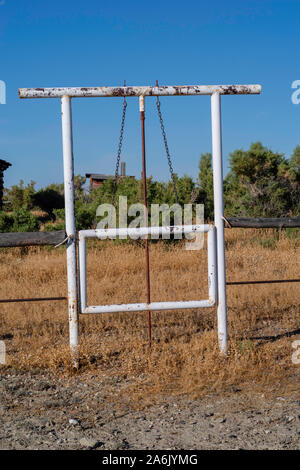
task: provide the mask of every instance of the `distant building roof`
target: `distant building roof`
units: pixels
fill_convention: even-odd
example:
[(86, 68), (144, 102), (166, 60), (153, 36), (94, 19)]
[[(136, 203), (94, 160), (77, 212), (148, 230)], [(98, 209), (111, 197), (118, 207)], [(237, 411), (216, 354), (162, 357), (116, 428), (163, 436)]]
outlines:
[(85, 175), (87, 178), (91, 178), (96, 180), (99, 179), (97, 180), (101, 180), (113, 178), (115, 177), (112, 175), (98, 174), (88, 173)]
[[(115, 177), (114, 175), (96, 174), (90, 173), (88, 173), (84, 175), (88, 178), (92, 178), (94, 180), (101, 180), (114, 179)], [(132, 178), (135, 176), (124, 175), (126, 176), (118, 175), (120, 177), (128, 177)]]

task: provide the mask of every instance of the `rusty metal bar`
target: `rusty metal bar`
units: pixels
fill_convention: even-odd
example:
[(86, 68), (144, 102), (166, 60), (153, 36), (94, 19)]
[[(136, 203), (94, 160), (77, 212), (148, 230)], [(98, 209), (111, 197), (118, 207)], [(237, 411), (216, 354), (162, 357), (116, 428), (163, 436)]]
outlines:
[[(147, 199), (147, 190), (146, 167), (146, 163), (145, 140), (145, 101), (143, 96), (139, 96), (139, 101), (140, 110), (141, 126), (142, 148), (142, 162), (143, 192), (144, 214), (144, 223), (145, 227), (148, 227)], [(148, 235), (145, 239), (145, 249), (146, 271), (146, 278), (147, 300), (147, 304), (151, 304), (150, 287), (150, 271), (149, 254), (149, 250)], [(147, 313), (148, 317), (148, 340), (149, 350), (151, 347), (151, 313), (149, 309)]]
[(289, 283), (300, 282), (300, 279), (286, 279), (284, 280), (271, 280), (253, 281), (232, 281), (226, 282), (226, 285), (239, 285), (258, 284), (266, 284), (285, 283)]
[(177, 96), (200, 95), (212, 95), (216, 93), (220, 95), (255, 94), (261, 93), (261, 85), (256, 84), (236, 85), (194, 85), (172, 86), (139, 86), (117, 87), (68, 87), (46, 88), (19, 88), (19, 98), (59, 98), (64, 96), (75, 97), (123, 97), (156, 96)]
[(44, 298), (32, 298), (14, 299), (0, 299), (0, 303), (6, 303), (25, 302), (34, 302), (47, 301), (51, 301), (68, 300), (68, 298), (66, 297), (46, 297)]

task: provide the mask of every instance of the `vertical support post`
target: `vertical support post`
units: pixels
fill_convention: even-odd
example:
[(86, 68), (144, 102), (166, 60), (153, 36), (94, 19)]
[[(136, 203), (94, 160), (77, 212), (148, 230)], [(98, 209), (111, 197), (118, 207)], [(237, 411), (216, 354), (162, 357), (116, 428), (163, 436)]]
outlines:
[(81, 233), (79, 231), (79, 281), (80, 303), (80, 309), (81, 313), (84, 313), (87, 306), (87, 280), (86, 257), (86, 240), (85, 236)]
[(72, 122), (71, 99), (68, 95), (64, 95), (61, 99), (62, 126), (63, 159), (64, 173), (64, 185), (65, 211), (66, 231), (68, 238), (67, 246), (66, 250), (67, 254), (67, 268), (68, 290), (69, 324), (69, 336), (70, 346), (73, 357), (73, 361), (74, 367), (78, 368), (79, 364), (78, 351), (78, 317), (77, 294), (77, 273), (76, 250), (76, 233), (75, 218), (74, 195), (74, 168), (73, 149), (72, 126)]
[(217, 308), (218, 330), (218, 336), (220, 351), (223, 355), (227, 353), (227, 314), (226, 291), (225, 249), (224, 236), (224, 221), (223, 178), (222, 147), (221, 114), (221, 108), (220, 95), (214, 92), (211, 96), (211, 111), (212, 133), (212, 150), (213, 172), (214, 202), (214, 217), (217, 234), (217, 269), (218, 285)]
[(216, 229), (214, 226), (210, 226), (207, 236), (208, 263), (208, 275), (209, 297), (210, 301), (216, 302), (217, 296), (217, 270), (216, 235)]

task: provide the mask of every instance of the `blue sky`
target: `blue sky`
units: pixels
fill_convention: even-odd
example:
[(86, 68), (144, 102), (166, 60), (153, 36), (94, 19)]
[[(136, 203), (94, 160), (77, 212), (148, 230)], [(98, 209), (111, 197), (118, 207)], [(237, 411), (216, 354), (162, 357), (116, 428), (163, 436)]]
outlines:
[[(105, 2), (92, 0), (78, 1), (54, 1), (49, 2), (0, 0), (0, 39), (1, 57), (0, 80), (5, 81), (7, 89), (7, 103), (0, 106), (0, 156), (14, 165), (6, 172), (5, 186), (16, 184), (21, 178), (26, 182), (35, 181), (38, 187), (63, 180), (62, 166), (60, 100), (19, 100), (17, 91), (19, 87), (75, 86), (105, 86), (122, 85), (125, 78), (129, 85), (153, 85), (158, 78), (160, 85), (259, 83), (264, 87), (261, 95), (245, 96), (226, 96), (222, 98), (224, 164), (227, 169), (228, 154), (237, 148), (247, 148), (251, 142), (259, 140), (268, 146), (289, 156), (300, 141), (300, 107), (291, 103), (291, 83), (300, 78), (299, 62), (299, 28), (300, 0), (220, 1), (167, 1), (159, 2), (123, 1)], [(115, 98), (73, 99), (75, 173), (97, 172), (112, 173), (114, 169), (121, 115), (122, 100)], [(211, 151), (210, 108), (209, 97), (165, 97), (161, 101), (175, 171), (180, 175), (187, 174), (196, 178), (200, 153)], [(147, 172), (155, 178), (163, 180), (168, 178), (168, 168), (161, 137), (154, 99), (148, 98), (146, 104)], [(141, 171), (140, 125), (137, 99), (129, 98), (122, 160), (127, 161), (127, 173), (139, 176)]]

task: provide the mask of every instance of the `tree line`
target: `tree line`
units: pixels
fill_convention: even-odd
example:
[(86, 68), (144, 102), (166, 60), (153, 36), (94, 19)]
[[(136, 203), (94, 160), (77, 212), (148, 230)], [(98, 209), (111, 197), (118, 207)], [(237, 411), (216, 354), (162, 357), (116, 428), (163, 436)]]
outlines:
[[(295, 148), (289, 159), (282, 153), (275, 152), (257, 142), (252, 144), (248, 150), (239, 149), (229, 154), (229, 170), (224, 180), (224, 194), (225, 216), (262, 217), (287, 217), (300, 215), (300, 145)], [(25, 186), (22, 180), (20, 183), (4, 190), (4, 202), (3, 209), (0, 213), (0, 232), (6, 232), (46, 230), (60, 230), (64, 228), (64, 184), (52, 184), (36, 191), (34, 181)], [(85, 188), (86, 179), (78, 174), (75, 179), (75, 206), (77, 230), (96, 227), (96, 210), (99, 204), (114, 202), (118, 211), (118, 195), (128, 196), (128, 205), (142, 201), (142, 180), (130, 177), (119, 178), (114, 199), (114, 179), (107, 180), (99, 187), (89, 192)], [(188, 203), (192, 200), (204, 204), (206, 220), (213, 220), (213, 178), (211, 153), (200, 154), (199, 173), (193, 178), (186, 175), (180, 177), (174, 176), (180, 205)], [(147, 193), (149, 207), (152, 203), (172, 205), (177, 202), (172, 181), (165, 182), (155, 181), (151, 176), (147, 181)]]

